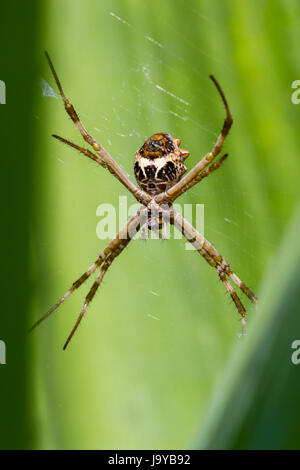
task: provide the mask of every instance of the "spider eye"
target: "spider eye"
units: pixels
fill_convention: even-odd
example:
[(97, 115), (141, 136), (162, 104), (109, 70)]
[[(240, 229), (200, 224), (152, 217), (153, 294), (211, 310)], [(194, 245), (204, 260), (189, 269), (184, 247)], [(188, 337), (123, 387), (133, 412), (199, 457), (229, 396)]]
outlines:
[(151, 152), (155, 152), (160, 150), (162, 148), (163, 144), (162, 140), (150, 140), (152, 141), (148, 142), (146, 147), (147, 151)]

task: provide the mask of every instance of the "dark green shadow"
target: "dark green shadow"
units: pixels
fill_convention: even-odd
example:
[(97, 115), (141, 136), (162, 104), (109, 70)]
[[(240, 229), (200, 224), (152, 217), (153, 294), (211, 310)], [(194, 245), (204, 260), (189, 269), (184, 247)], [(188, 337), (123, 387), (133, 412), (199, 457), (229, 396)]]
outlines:
[(0, 400), (1, 414), (0, 449), (19, 449), (30, 448), (33, 442), (34, 432), (30, 419), (30, 408), (34, 405), (30, 399), (29, 381), (31, 364), (27, 338), (28, 317), (31, 288), (29, 274), (29, 237), (31, 213), (30, 209), (32, 196), (32, 178), (34, 147), (35, 112), (34, 93), (38, 82), (37, 77), (36, 51), (38, 18), (38, 1), (32, 0), (28, 2), (2, 2), (0, 9), (0, 42), (1, 46), (0, 65), (0, 80), (4, 81), (6, 86), (6, 104), (0, 104), (1, 138), (1, 222), (1, 288), (0, 339), (6, 343), (6, 364), (0, 364)]

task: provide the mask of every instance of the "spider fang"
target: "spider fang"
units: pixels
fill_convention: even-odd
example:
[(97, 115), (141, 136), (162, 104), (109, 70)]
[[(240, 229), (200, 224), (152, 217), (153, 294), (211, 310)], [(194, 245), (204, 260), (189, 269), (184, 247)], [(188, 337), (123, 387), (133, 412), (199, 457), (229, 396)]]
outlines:
[(158, 133), (153, 135), (145, 141), (143, 145), (135, 154), (134, 173), (139, 186), (147, 193), (154, 195), (164, 192), (178, 182), (187, 169), (183, 163), (190, 153), (187, 150), (179, 149), (180, 139), (174, 139), (170, 134), (164, 133)]

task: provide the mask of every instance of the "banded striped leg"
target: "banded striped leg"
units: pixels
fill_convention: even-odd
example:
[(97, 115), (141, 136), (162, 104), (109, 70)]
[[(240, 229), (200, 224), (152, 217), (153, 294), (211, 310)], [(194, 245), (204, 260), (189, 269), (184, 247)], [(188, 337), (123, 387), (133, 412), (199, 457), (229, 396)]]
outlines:
[(86, 297), (83, 307), (77, 320), (73, 328), (64, 345), (63, 349), (65, 350), (77, 329), (85, 313), (90, 302), (91, 302), (97, 291), (97, 290), (101, 283), (105, 274), (115, 258), (121, 253), (130, 240), (120, 240), (120, 243), (118, 247), (118, 251), (112, 251), (110, 255), (108, 256), (100, 270), (100, 271), (96, 279)]
[(84, 140), (89, 144), (100, 158), (104, 161), (108, 168), (110, 168), (112, 174), (117, 177), (120, 182), (135, 196), (137, 200), (143, 204), (150, 202), (151, 198), (149, 195), (137, 187), (126, 175), (108, 152), (89, 134), (84, 126), (81, 122), (73, 106), (65, 95), (51, 60), (47, 52), (45, 52), (46, 57), (60, 94), (64, 104), (65, 109), (68, 114), (76, 126)]
[(109, 170), (111, 170), (107, 165), (102, 159), (98, 157), (90, 151), (89, 150), (79, 146), (68, 140), (64, 138), (54, 134), (52, 134), (52, 136), (61, 142), (64, 143), (77, 150), (92, 160), (96, 162), (103, 167)]
[(100, 254), (95, 262), (89, 267), (87, 271), (74, 282), (71, 287), (56, 304), (31, 327), (29, 331), (31, 331), (55, 311), (65, 300), (89, 278), (107, 259), (113, 252), (118, 256), (139, 229), (142, 223), (145, 223), (145, 214), (146, 210), (141, 209), (133, 216), (129, 220), (125, 226), (121, 230)]
[(190, 187), (194, 184), (191, 184), (198, 176), (216, 157), (221, 151), (225, 140), (229, 132), (233, 122), (232, 116), (226, 99), (224, 94), (220, 86), (215, 78), (211, 75), (209, 76), (215, 85), (220, 95), (224, 105), (226, 113), (226, 117), (223, 125), (222, 130), (211, 152), (204, 156), (201, 161), (196, 164), (193, 169), (188, 172), (181, 180), (165, 192), (160, 194), (155, 197), (155, 200), (158, 204), (164, 200), (173, 201), (178, 197), (184, 192), (186, 191), (186, 188)]
[[(219, 263), (222, 269), (226, 274), (244, 293), (253, 303), (257, 304), (257, 298), (253, 293), (239, 278), (232, 270), (229, 264), (225, 259), (214, 247), (210, 242), (203, 237), (204, 241), (204, 248), (217, 263)], [(197, 232), (198, 236), (202, 237), (202, 235)]]
[(134, 236), (140, 229), (145, 222), (146, 224), (147, 216), (146, 218), (147, 210), (142, 208), (141, 215), (136, 222), (128, 228), (126, 240), (121, 238), (118, 244), (111, 252), (106, 259), (95, 281), (87, 295), (82, 309), (76, 322), (73, 328), (64, 345), (63, 349), (65, 350), (77, 329), (86, 311), (89, 304), (94, 297), (102, 281), (105, 274), (115, 258), (120, 254), (129, 243)]
[(186, 238), (212, 267), (216, 269), (220, 278), (235, 304), (237, 309), (242, 317), (242, 323), (243, 329), (245, 328), (246, 316), (246, 310), (241, 301), (228, 280), (227, 276), (249, 297), (252, 302), (257, 303), (257, 300), (253, 293), (245, 286), (235, 273), (233, 273), (229, 265), (226, 261), (208, 241), (187, 221), (179, 214), (174, 211), (171, 211), (170, 223), (174, 225)]

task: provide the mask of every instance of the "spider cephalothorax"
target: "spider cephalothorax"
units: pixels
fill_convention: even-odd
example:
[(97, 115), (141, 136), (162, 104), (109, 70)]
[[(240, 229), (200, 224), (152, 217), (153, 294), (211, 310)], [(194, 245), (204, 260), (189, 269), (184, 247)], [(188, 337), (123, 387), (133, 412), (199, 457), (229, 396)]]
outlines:
[(134, 172), (137, 181), (142, 190), (150, 194), (155, 195), (165, 191), (178, 182), (187, 169), (183, 163), (188, 156), (190, 152), (179, 148), (180, 144), (180, 139), (173, 138), (170, 134), (164, 133), (157, 133), (148, 138), (143, 145), (135, 154)]
[(211, 267), (215, 269), (224, 286), (231, 297), (242, 318), (242, 325), (245, 326), (246, 316), (246, 310), (231, 283), (235, 284), (252, 302), (256, 303), (257, 299), (251, 291), (238, 277), (232, 270), (229, 264), (213, 245), (186, 220), (174, 210), (173, 203), (177, 198), (219, 168), (226, 159), (227, 154), (223, 155), (218, 161), (212, 162), (221, 151), (232, 124), (232, 118), (228, 104), (223, 92), (215, 78), (210, 76), (216, 87), (222, 99), (227, 114), (220, 134), (211, 151), (206, 154), (186, 175), (181, 178), (186, 169), (183, 162), (190, 152), (179, 148), (181, 140), (172, 138), (168, 133), (158, 133), (147, 139), (141, 148), (136, 152), (134, 171), (140, 189), (132, 182), (108, 152), (89, 134), (79, 118), (73, 106), (65, 95), (50, 58), (46, 52), (47, 59), (59, 90), (66, 111), (78, 129), (84, 140), (90, 145), (94, 152), (82, 147), (56, 135), (54, 137), (75, 149), (107, 170), (125, 186), (141, 204), (137, 212), (103, 250), (83, 275), (77, 279), (59, 301), (33, 325), (32, 330), (53, 312), (96, 271), (100, 271), (87, 295), (79, 316), (64, 346), (64, 350), (69, 343), (110, 266), (134, 237), (138, 231), (148, 225), (148, 229), (155, 230), (160, 233), (164, 223), (173, 225), (179, 230)]

